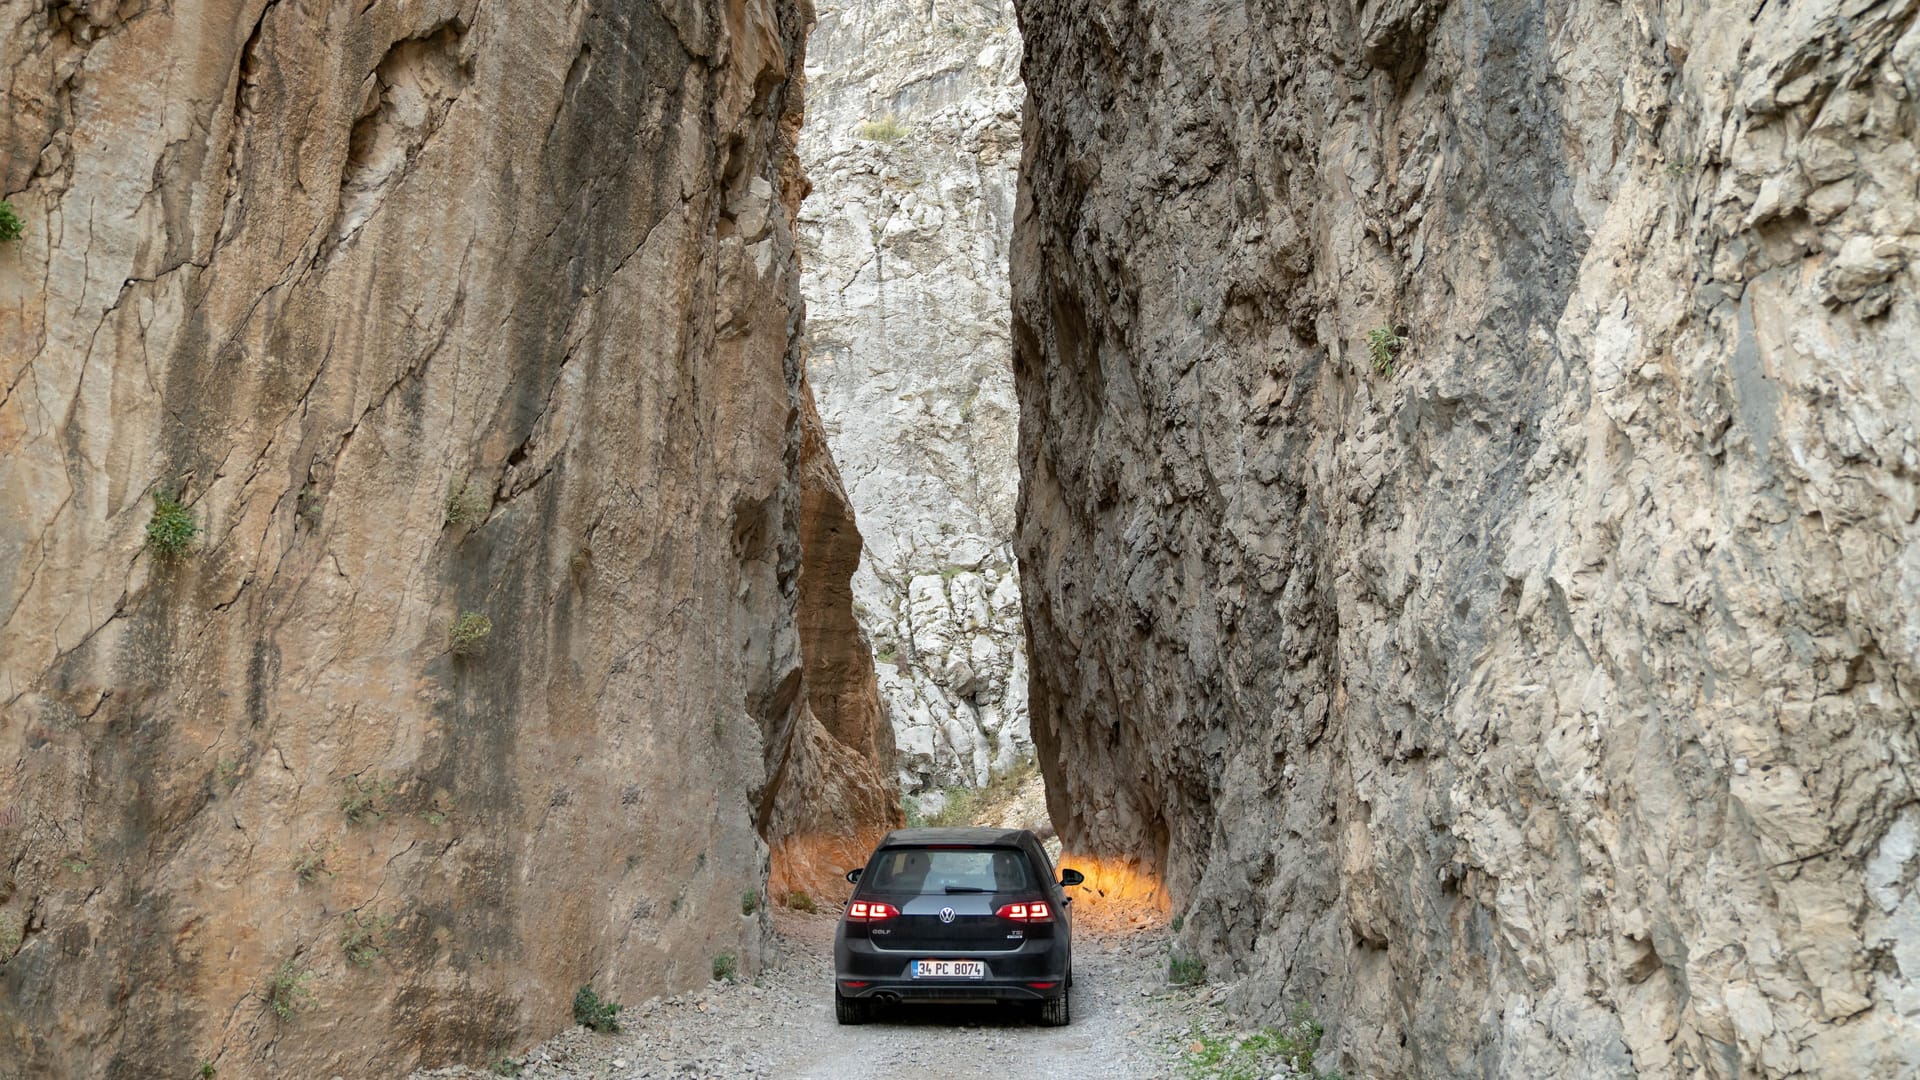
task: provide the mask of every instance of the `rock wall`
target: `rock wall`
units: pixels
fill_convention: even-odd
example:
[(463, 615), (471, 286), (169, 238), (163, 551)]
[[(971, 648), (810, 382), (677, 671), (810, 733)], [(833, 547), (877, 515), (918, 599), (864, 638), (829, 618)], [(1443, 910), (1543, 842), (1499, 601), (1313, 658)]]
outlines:
[(1321, 1063), (1355, 1076), (1894, 1076), (1920, 1071), (1920, 819), (1913, 783), (1920, 684), (1920, 406), (1916, 94), (1920, 94), (1920, 4), (1593, 2), (1139, 4), (1019, 0), (1030, 98), (1013, 265), (1023, 481), (1019, 550), (1033, 661), (1033, 728), (1066, 844), (1150, 861), (1185, 914), (1183, 941), (1248, 1011), (1269, 1016), (1304, 1000), (1331, 1029)]
[(444, 0), (379, 5), (230, 0), (185, 5), (17, 0), (4, 6), (9, 97), (0, 184), (26, 227), (0, 254), (0, 1038), (0, 1076), (184, 1076), (376, 1076), (456, 1059), (489, 1060), (567, 1025), (573, 991), (589, 981), (614, 1000), (705, 982), (719, 953), (752, 971), (763, 940), (768, 844), (798, 833), (794, 804), (877, 827), (897, 817), (890, 795), (824, 772), (858, 765), (885, 784), (884, 735), (868, 667), (839, 665), (821, 641), (853, 623), (845, 585), (859, 545), (805, 398), (792, 219), (805, 185), (793, 152), (808, 5), (799, 0), (574, 4)]
[(827, 430), (868, 540), (854, 593), (880, 659), (880, 682), (900, 748), (900, 781), (910, 793), (948, 785), (977, 785), (1030, 753), (1018, 588), (1011, 546), (1017, 478), (1007, 270), (1018, 157), (1021, 47), (1010, 0), (929, 4), (896, 0), (841, 0), (824, 4), (809, 49), (809, 119), (799, 148), (815, 187), (799, 222), (808, 302), (809, 365)]

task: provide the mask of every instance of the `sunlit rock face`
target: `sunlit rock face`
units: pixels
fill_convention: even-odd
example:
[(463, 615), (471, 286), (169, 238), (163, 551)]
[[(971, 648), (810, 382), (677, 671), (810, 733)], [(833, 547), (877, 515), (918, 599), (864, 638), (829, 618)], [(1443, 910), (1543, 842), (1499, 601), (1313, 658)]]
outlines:
[(1659, 1), (1135, 4), (1020, 0), (1029, 102), (1013, 271), (1023, 479), (1019, 549), (1032, 653), (1033, 733), (1068, 847), (1148, 860), (1184, 915), (1182, 942), (1249, 1012), (1272, 1018), (1302, 1000), (1331, 1028), (1321, 1065), (1354, 1076), (1887, 1076), (1920, 1074), (1920, 905), (1913, 782), (1920, 689), (1920, 364), (1920, 193), (1915, 190), (1920, 28), (1913, 4), (1684, 4)]
[(866, 556), (854, 583), (860, 617), (875, 643), (883, 697), (896, 733), (904, 789), (981, 782), (1030, 752), (1018, 589), (1011, 550), (1016, 412), (1011, 375), (1007, 275), (1019, 133), (1019, 37), (1008, 0), (930, 5), (899, 0), (822, 3), (809, 54), (809, 119), (800, 147), (814, 187), (800, 222), (808, 311), (809, 374), (818, 391), (821, 414), (866, 538)]
[[(203, 1060), (224, 1076), (383, 1077), (453, 1060), (487, 1062), (570, 1024), (569, 1000), (584, 982), (619, 1001), (705, 982), (721, 953), (752, 971), (762, 948), (769, 849), (809, 826), (794, 807), (862, 829), (897, 819), (871, 669), (828, 648), (854, 627), (846, 586), (860, 542), (805, 401), (793, 216), (805, 186), (793, 150), (808, 5), (801, 0), (584, 4), (491, 0), (335, 3), (6, 4), (9, 103), (0, 179), (25, 233), (0, 247), (0, 1049), (0, 1076), (189, 1076)], [(148, 539), (150, 523), (183, 543), (170, 555)]]

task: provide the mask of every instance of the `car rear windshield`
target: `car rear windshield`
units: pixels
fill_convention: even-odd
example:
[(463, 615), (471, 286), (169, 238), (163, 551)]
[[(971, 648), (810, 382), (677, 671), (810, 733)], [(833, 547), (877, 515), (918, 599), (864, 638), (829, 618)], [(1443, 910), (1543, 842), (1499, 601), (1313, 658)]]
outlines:
[(1024, 854), (1016, 849), (975, 848), (910, 847), (886, 849), (881, 853), (868, 881), (878, 891), (926, 895), (962, 892), (1008, 893), (1029, 889), (1033, 880)]

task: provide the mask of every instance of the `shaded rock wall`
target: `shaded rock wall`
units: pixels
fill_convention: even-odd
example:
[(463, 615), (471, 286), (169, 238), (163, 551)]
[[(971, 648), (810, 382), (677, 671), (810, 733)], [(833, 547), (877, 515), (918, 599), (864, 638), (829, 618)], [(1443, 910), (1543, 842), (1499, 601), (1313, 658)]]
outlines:
[[(850, 819), (892, 809), (855, 786), (827, 787), (812, 739), (802, 530), (847, 512), (806, 418), (792, 216), (805, 187), (792, 148), (802, 106), (795, 86), (810, 8), (801, 0), (593, 5), (435, 0), (400, 5), (221, 0), (187, 5), (17, 2), (4, 5), (9, 93), (0, 184), (26, 223), (23, 239), (0, 247), (0, 1033), (0, 1075), (185, 1075), (205, 1059), (226, 1076), (369, 1076), (506, 1052), (568, 1024), (572, 991), (590, 981), (616, 1000), (705, 981), (716, 953), (756, 965), (765, 915), (742, 916), (798, 790)], [(143, 544), (158, 494), (181, 502), (198, 533), (184, 556), (165, 560)], [(858, 533), (825, 529), (819, 541), (823, 602), (841, 604)], [(855, 725), (877, 714), (868, 672), (853, 667), (816, 687)], [(462, 656), (451, 632), (470, 613), (491, 629)], [(838, 745), (849, 758), (882, 750), (879, 732)]]
[(799, 220), (808, 307), (809, 366), (831, 442), (869, 542), (854, 593), (880, 659), (880, 683), (900, 747), (899, 774), (906, 791), (980, 783), (1030, 754), (1018, 586), (1011, 545), (1017, 477), (1007, 269), (1019, 144), (1020, 44), (1010, 0), (929, 4), (904, 0), (835, 0), (821, 5), (819, 25), (809, 43), (809, 120), (799, 148), (815, 186)]
[(1066, 844), (1151, 861), (1185, 914), (1183, 941), (1250, 1011), (1270, 1015), (1302, 999), (1332, 1028), (1322, 1063), (1359, 1076), (1902, 1076), (1920, 1068), (1914, 720), (1920, 700), (1920, 398), (1915, 96), (1920, 93), (1920, 4), (1604, 2), (1138, 4), (1020, 0), (1030, 102), (1014, 264), (1016, 371), (1022, 404), (1020, 557), (1033, 656), (1033, 728)]

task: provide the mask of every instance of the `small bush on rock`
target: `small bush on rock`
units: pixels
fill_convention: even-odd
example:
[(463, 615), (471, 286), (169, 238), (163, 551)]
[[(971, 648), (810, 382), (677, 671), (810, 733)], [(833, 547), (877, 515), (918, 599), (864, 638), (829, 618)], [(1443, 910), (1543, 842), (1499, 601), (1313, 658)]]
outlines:
[(471, 656), (483, 651), (492, 629), (490, 618), (478, 612), (466, 612), (461, 615), (449, 631), (449, 648), (457, 656)]
[(856, 127), (856, 135), (862, 139), (887, 143), (897, 143), (909, 135), (909, 129), (894, 114), (888, 114), (879, 118), (863, 122)]
[(720, 954), (714, 958), (712, 965), (713, 978), (717, 981), (733, 981), (737, 974), (737, 965), (735, 957), (730, 954)]
[(23, 234), (23, 223), (10, 201), (0, 200), (0, 242), (11, 242), (16, 240)]
[(619, 1004), (601, 999), (589, 985), (583, 985), (577, 992), (573, 1002), (573, 1015), (575, 1022), (597, 1032), (613, 1034), (621, 1030), (616, 1017), (623, 1007)]
[(1168, 981), (1171, 985), (1180, 986), (1196, 985), (1204, 981), (1206, 977), (1205, 963), (1197, 958), (1177, 954), (1169, 959)]
[(444, 503), (444, 523), (445, 527), (472, 526), (485, 520), (488, 506), (484, 495), (467, 480), (450, 483)]
[(1395, 360), (1408, 343), (1408, 339), (1386, 325), (1368, 331), (1366, 338), (1367, 347), (1374, 371), (1378, 374), (1390, 378), (1393, 374)]
[(362, 915), (356, 912), (349, 912), (343, 918), (343, 927), (340, 938), (340, 946), (351, 964), (361, 967), (369, 967), (382, 955), (387, 934), (393, 923), (391, 916), (378, 914)]
[(758, 909), (759, 901), (757, 893), (750, 890), (742, 893), (741, 902), (741, 909), (743, 916), (752, 916)]
[(362, 823), (377, 820), (384, 815), (387, 797), (391, 794), (393, 786), (391, 782), (383, 779), (363, 779), (359, 777), (348, 777), (343, 782), (343, 793), (340, 805), (341, 812), (353, 823)]
[(265, 996), (274, 1013), (283, 1021), (292, 1019), (295, 1014), (313, 1006), (314, 996), (309, 985), (313, 977), (311, 971), (300, 968), (294, 960), (290, 958), (282, 963), (268, 979)]
[(198, 528), (189, 509), (173, 497), (156, 492), (153, 496), (154, 508), (146, 529), (146, 545), (157, 557), (170, 560), (180, 558), (189, 552), (198, 533)]
[(789, 909), (809, 914), (817, 913), (817, 904), (808, 893), (800, 890), (793, 890), (787, 894), (785, 904)]

